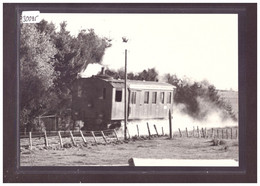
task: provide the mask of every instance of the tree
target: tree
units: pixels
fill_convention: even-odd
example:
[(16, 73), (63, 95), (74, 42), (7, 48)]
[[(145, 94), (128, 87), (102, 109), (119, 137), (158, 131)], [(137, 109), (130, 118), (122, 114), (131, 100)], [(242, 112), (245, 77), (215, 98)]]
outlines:
[[(127, 75), (127, 79), (132, 80), (137, 80), (154, 81), (158, 81), (158, 74), (154, 67), (153, 69), (144, 70), (143, 71), (136, 74), (132, 73), (134, 72), (129, 72)], [(125, 79), (125, 72), (123, 68), (121, 68), (116, 71), (109, 69), (108, 68), (105, 72), (105, 74), (110, 76), (116, 79)]]
[(50, 36), (44, 33), (40, 33), (37, 29), (35, 24), (21, 24), (20, 45), (20, 99), (20, 105), (21, 115), (20, 120), (22, 125), (26, 123), (32, 124), (32, 119), (41, 114), (45, 111), (48, 106), (50, 101), (49, 97), (50, 89), (53, 85), (53, 82), (55, 78), (55, 72), (53, 66), (53, 58), (56, 52), (56, 50), (53, 44), (50, 40)]
[(61, 114), (66, 112), (71, 106), (72, 83), (81, 71), (86, 69), (87, 65), (91, 63), (101, 63), (104, 54), (106, 49), (111, 46), (109, 39), (100, 37), (96, 35), (93, 29), (80, 31), (77, 37), (71, 36), (69, 31), (66, 28), (66, 22), (60, 23), (60, 30), (56, 32), (55, 24), (43, 20), (37, 24), (22, 24), (21, 29), (20, 52), (20, 65), (21, 69), (20, 88), (21, 101), (20, 105), (21, 117), (21, 124), (30, 123), (32, 124), (34, 119), (39, 115), (50, 112), (54, 113), (60, 111)]
[(40, 33), (43, 33), (51, 37), (52, 42), (56, 33), (55, 29), (56, 31), (56, 29), (55, 25), (51, 22), (52, 23), (49, 23), (45, 20), (44, 19), (42, 20), (37, 24), (35, 25), (37, 29)]
[(148, 70), (143, 70), (142, 72), (138, 73), (138, 75), (134, 78), (138, 80), (153, 81), (158, 81), (158, 72), (154, 69), (156, 68), (149, 69), (148, 67)]
[(106, 49), (111, 46), (107, 38), (101, 38), (95, 34), (94, 30), (90, 29), (87, 33), (86, 29), (81, 31), (76, 38), (70, 35), (69, 31), (66, 30), (66, 22), (60, 23), (60, 30), (55, 36), (53, 41), (58, 51), (55, 57), (55, 64), (54, 62), (55, 71), (59, 74), (55, 82), (55, 89), (59, 98), (61, 102), (59, 106), (59, 110), (61, 111), (65, 109), (70, 108), (71, 104), (71, 94), (72, 84), (77, 77), (80, 72), (86, 69), (87, 65), (91, 63), (101, 63), (104, 54)]

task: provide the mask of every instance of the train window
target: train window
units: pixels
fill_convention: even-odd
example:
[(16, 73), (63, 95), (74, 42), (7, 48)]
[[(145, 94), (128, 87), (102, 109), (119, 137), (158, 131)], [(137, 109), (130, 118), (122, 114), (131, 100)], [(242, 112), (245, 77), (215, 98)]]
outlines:
[(80, 84), (78, 87), (78, 89), (77, 93), (78, 97), (82, 97), (82, 88)]
[(164, 102), (164, 92), (161, 92), (160, 95), (160, 100), (163, 105)]
[(131, 99), (131, 104), (136, 104), (136, 92), (132, 92)]
[(116, 102), (121, 102), (122, 100), (122, 90), (116, 90), (116, 94), (115, 99)]
[(168, 92), (167, 97), (167, 103), (171, 103), (171, 92)]
[(157, 100), (157, 92), (153, 92), (152, 95), (152, 103), (155, 104), (156, 104)]
[(144, 103), (148, 104), (149, 102), (149, 92), (147, 91), (145, 91), (144, 96)]

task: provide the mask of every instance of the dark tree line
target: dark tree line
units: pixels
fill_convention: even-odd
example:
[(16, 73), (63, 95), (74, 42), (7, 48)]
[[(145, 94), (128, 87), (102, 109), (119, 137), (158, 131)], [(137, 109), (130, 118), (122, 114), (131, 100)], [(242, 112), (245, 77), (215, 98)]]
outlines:
[[(154, 69), (156, 68), (150, 68), (152, 69), (144, 70), (141, 72), (135, 74), (132, 72), (127, 73), (127, 79), (132, 80), (137, 80), (154, 81), (158, 81), (158, 72)], [(124, 69), (115, 70), (107, 69), (105, 72), (105, 74), (114, 78), (115, 79), (125, 79), (125, 73)]]
[(107, 47), (112, 46), (107, 38), (102, 38), (95, 34), (93, 29), (80, 31), (77, 36), (72, 36), (66, 28), (66, 22), (61, 23), (59, 32), (55, 27), (55, 25), (44, 20), (39, 23), (37, 24), (21, 24), (20, 41), (20, 123), (22, 128), (26, 124), (31, 125), (36, 122), (33, 120), (38, 116), (44, 114), (53, 113), (59, 110), (59, 114), (64, 114), (71, 104), (71, 87), (72, 83), (77, 77), (78, 73), (85, 69), (89, 63), (100, 63)]

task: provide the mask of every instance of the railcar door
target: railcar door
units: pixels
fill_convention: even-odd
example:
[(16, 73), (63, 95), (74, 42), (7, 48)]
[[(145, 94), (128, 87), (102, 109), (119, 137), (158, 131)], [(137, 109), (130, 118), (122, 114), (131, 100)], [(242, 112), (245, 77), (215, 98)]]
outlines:
[(137, 90), (131, 90), (130, 92), (129, 107), (129, 119), (139, 119), (140, 115), (139, 117), (140, 109), (140, 95), (141, 91)]
[(113, 93), (114, 97), (113, 95), (112, 108), (112, 119), (115, 120), (120, 120), (124, 119), (124, 90), (121, 88), (117, 88), (113, 90)]

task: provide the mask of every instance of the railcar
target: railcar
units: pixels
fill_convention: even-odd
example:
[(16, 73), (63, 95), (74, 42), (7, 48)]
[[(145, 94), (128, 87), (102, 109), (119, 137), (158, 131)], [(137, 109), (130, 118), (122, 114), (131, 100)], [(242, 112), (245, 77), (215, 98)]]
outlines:
[(79, 120), (84, 121), (84, 129), (89, 130), (96, 130), (119, 127), (124, 119), (124, 103), (125, 105), (124, 94), (126, 93), (127, 101), (126, 99), (127, 109), (127, 117), (128, 121), (136, 120), (157, 119), (162, 119), (167, 118), (169, 109), (171, 109), (173, 105), (173, 99), (175, 88), (173, 85), (167, 83), (147, 81), (127, 80), (127, 92), (124, 91), (124, 80), (115, 79), (105, 75), (100, 75), (98, 76), (93, 76), (89, 78), (80, 78), (75, 81), (73, 85), (72, 102), (72, 117), (74, 121)]

